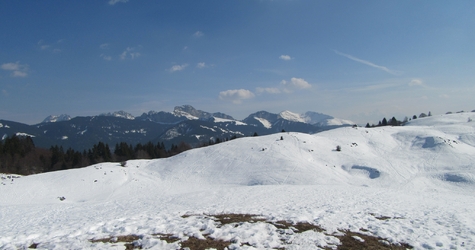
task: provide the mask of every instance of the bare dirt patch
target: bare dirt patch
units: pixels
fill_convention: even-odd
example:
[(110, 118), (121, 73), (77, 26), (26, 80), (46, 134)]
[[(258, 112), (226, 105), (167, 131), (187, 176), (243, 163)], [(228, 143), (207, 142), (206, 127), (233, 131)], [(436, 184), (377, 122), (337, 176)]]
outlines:
[[(181, 217), (186, 218), (194, 216), (201, 217), (215, 221), (218, 227), (229, 224), (233, 224), (237, 227), (244, 223), (268, 223), (283, 231), (290, 230), (296, 234), (311, 230), (338, 238), (341, 244), (335, 248), (341, 250), (356, 249), (371, 249), (393, 250), (412, 249), (413, 247), (406, 243), (391, 243), (386, 239), (371, 235), (369, 231), (363, 228), (358, 232), (343, 230), (333, 233), (328, 233), (321, 227), (308, 222), (270, 221), (261, 215), (249, 214), (218, 214), (214, 215), (184, 215)], [(171, 243), (178, 243), (182, 249), (187, 248), (193, 250), (199, 250), (212, 249), (223, 250), (227, 248), (235, 242), (213, 238), (208, 235), (202, 235), (205, 237), (201, 239), (194, 237), (186, 237), (180, 238), (173, 234), (153, 234), (152, 237)], [(125, 250), (142, 249), (141, 240), (145, 235), (136, 235), (132, 234), (130, 235), (114, 236), (103, 238), (88, 240), (92, 243), (100, 243), (109, 244), (124, 243)], [(386, 216), (378, 216), (370, 214), (380, 220), (399, 219)], [(34, 249), (38, 247), (40, 243), (34, 243), (28, 247)], [(286, 249), (285, 245), (291, 242), (286, 242), (282, 239), (282, 243), (283, 247), (278, 249)], [(242, 245), (251, 245), (242, 241)], [(325, 246), (324, 249), (332, 249)]]
[(413, 247), (406, 243), (401, 243), (393, 244), (388, 242), (387, 240), (380, 237), (372, 236), (345, 230), (347, 231), (343, 231), (344, 235), (342, 236), (334, 236), (340, 239), (341, 244), (336, 248), (339, 250), (399, 250), (412, 249)]
[(223, 250), (228, 247), (231, 243), (231, 242), (221, 240), (217, 239), (214, 239), (207, 237), (204, 239), (200, 239), (192, 237), (191, 237), (186, 240), (181, 242), (181, 247), (184, 248), (188, 247), (189, 249), (194, 250), (199, 250), (212, 249)]

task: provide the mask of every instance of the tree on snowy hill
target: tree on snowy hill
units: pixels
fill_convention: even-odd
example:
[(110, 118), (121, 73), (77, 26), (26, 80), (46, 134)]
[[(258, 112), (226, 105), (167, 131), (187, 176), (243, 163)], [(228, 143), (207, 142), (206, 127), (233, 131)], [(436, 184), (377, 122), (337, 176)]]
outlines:
[(392, 126), (398, 126), (399, 124), (397, 123), (399, 123), (395, 117), (392, 117), (389, 122), (388, 124)]
[[(383, 120), (378, 122), (378, 125), (375, 126), (374, 124), (372, 125), (371, 126), (368, 122), (365, 127), (367, 128), (381, 126), (401, 126), (409, 120), (407, 119), (409, 118), (405, 117), (404, 121), (400, 121), (398, 120), (394, 117), (392, 117), (389, 121), (385, 118), (383, 118)], [(417, 119), (416, 115), (415, 118), (413, 119)]]

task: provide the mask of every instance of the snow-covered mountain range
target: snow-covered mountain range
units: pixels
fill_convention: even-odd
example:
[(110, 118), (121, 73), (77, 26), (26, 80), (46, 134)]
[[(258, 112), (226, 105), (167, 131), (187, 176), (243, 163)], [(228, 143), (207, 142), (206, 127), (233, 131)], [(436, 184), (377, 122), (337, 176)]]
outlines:
[(195, 146), (219, 139), (224, 140), (228, 138), (248, 136), (255, 134), (264, 135), (282, 131), (312, 133), (318, 132), (341, 126), (350, 126), (353, 122), (314, 112), (307, 112), (303, 114), (298, 114), (287, 111), (275, 114), (264, 111), (260, 111), (250, 115), (242, 121), (235, 119), (231, 116), (220, 112), (212, 113), (196, 109), (190, 105), (176, 106), (172, 112), (152, 111), (136, 117), (124, 111), (105, 113), (97, 116), (72, 118), (68, 115), (52, 116), (47, 117), (42, 123), (34, 125), (18, 125), (8, 121), (2, 121), (6, 124), (14, 124), (8, 128), (0, 126), (0, 135), (5, 136), (28, 134), (32, 136), (37, 146), (48, 148), (53, 145), (57, 145), (78, 150), (88, 149), (100, 141), (107, 143), (112, 146), (121, 142), (132, 144), (152, 142), (163, 142), (167, 145), (178, 144), (183, 141)]
[[(475, 121), (475, 113), (460, 113), (422, 118), (410, 121), (405, 126), (368, 128), (354, 127), (343, 127), (315, 134), (288, 132), (256, 137), (246, 137), (207, 147), (190, 150), (170, 158), (153, 160), (130, 160), (126, 164), (104, 163), (84, 168), (28, 176), (0, 175), (0, 249), (25, 249), (29, 247), (40, 249), (123, 249), (127, 246), (145, 249), (181, 249), (193, 242), (210, 245), (219, 243), (231, 249), (336, 249), (340, 247), (364, 249), (371, 244), (379, 244), (373, 249), (403, 249), (410, 246), (416, 249), (475, 249)], [(269, 121), (273, 118), (263, 113), (255, 117)]]

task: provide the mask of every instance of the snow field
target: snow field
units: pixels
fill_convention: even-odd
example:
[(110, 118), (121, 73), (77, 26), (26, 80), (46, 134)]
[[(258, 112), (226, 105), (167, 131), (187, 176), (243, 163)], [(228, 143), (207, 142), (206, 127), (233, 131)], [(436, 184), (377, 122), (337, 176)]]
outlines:
[[(179, 242), (167, 242), (156, 235), (169, 233), (185, 241), (189, 237), (203, 238), (208, 237), (232, 241), (230, 249), (257, 249), (285, 247), (289, 249), (313, 249), (329, 246), (335, 247), (341, 242), (333, 235), (348, 230), (381, 237), (391, 243), (406, 242), (418, 249), (475, 249), (475, 169), (475, 123), (467, 121), (475, 118), (470, 112), (417, 119), (402, 127), (356, 128), (341, 128), (312, 135), (296, 133), (282, 133), (266, 136), (237, 139), (209, 147), (191, 150), (168, 159), (128, 161), (126, 168), (117, 163), (104, 163), (85, 168), (41, 174), (11, 179), (2, 174), (0, 195), (0, 249), (21, 249), (37, 242), (40, 249), (123, 249), (123, 243), (93, 242), (89, 240), (128, 235), (140, 235), (141, 248), (162, 249), (179, 249)], [(222, 213), (257, 214), (270, 221), (308, 222), (323, 228), (326, 232), (308, 231), (298, 233), (279, 229), (270, 223), (262, 222), (221, 225), (207, 216)], [(337, 144), (343, 149), (339, 152), (335, 151)]]

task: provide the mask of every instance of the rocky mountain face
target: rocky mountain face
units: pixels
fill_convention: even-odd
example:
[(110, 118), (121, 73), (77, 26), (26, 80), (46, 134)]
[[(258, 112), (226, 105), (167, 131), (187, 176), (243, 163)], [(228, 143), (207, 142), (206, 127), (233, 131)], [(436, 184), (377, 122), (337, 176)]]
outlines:
[(260, 111), (250, 115), (242, 121), (235, 119), (231, 116), (223, 113), (212, 113), (196, 109), (190, 105), (176, 106), (173, 112), (151, 111), (136, 117), (124, 111), (103, 114), (96, 116), (71, 118), (69, 115), (51, 116), (47, 117), (43, 122), (35, 125), (29, 125), (8, 121), (0, 120), (0, 139), (11, 135), (24, 136), (31, 136), (37, 147), (49, 148), (53, 145), (61, 145), (64, 149), (71, 148), (77, 150), (83, 150), (88, 149), (98, 142), (108, 143), (112, 149), (117, 143), (124, 142), (134, 145), (140, 143), (146, 143), (150, 141), (156, 143), (162, 142), (166, 145), (178, 144), (184, 142), (197, 146), (218, 140), (224, 140), (235, 137), (251, 136), (255, 134), (264, 135), (283, 131), (292, 132), (314, 133), (338, 127), (352, 125), (353, 122), (335, 118), (331, 116), (310, 111), (303, 114), (299, 114), (286, 111), (276, 114), (265, 111)]

